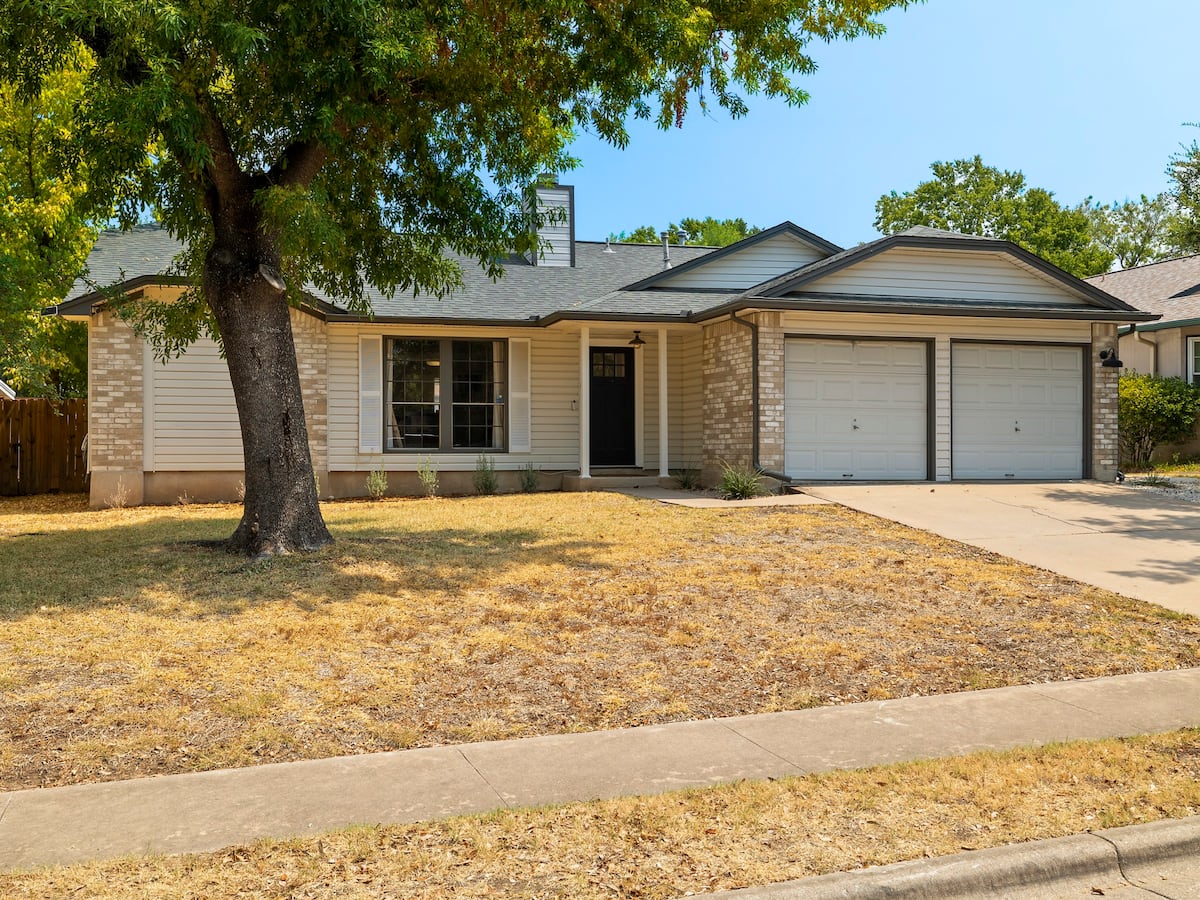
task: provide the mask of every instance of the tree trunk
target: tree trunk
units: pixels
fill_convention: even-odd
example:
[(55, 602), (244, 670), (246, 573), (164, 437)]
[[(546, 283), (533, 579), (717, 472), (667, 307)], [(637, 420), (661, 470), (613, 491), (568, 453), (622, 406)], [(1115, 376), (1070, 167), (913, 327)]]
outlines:
[(204, 295), (214, 313), (223, 342), (237, 407), (244, 450), (245, 492), (243, 518), (227, 544), (231, 550), (262, 556), (315, 550), (332, 542), (320, 510), (307, 433), (300, 382), (288, 304), (276, 277), (263, 277), (277, 271), (277, 259), (263, 258), (262, 237), (252, 237), (235, 247), (217, 245), (209, 252), (204, 269)]

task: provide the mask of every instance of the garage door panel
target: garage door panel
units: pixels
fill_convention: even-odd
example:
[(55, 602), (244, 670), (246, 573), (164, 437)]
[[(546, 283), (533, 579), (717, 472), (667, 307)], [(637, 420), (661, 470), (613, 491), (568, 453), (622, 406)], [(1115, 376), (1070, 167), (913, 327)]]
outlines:
[(793, 477), (815, 479), (921, 479), (927, 477), (927, 393), (925, 344), (911, 341), (857, 341), (845, 339), (789, 339), (785, 346), (785, 471)]
[(954, 478), (1077, 478), (1083, 475), (1083, 353), (1081, 348), (972, 345), (955, 344), (952, 349), (952, 473)]

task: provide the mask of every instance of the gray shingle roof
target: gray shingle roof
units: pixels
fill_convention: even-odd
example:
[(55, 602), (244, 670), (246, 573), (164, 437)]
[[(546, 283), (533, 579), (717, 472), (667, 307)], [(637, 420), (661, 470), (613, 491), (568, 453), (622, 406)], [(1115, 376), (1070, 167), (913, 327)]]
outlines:
[[(575, 267), (532, 266), (522, 259), (506, 264), (504, 277), (493, 282), (473, 260), (455, 256), (463, 270), (463, 286), (442, 300), (426, 296), (397, 295), (388, 298), (376, 291), (369, 292), (367, 297), (377, 317), (522, 320), (562, 311), (578, 311), (624, 286), (662, 269), (662, 249), (659, 245), (613, 244), (607, 253), (605, 244), (596, 242), (576, 242)], [(686, 261), (711, 252), (711, 248), (672, 247), (672, 262)], [(689, 306), (673, 305), (674, 313)]]
[[(534, 266), (519, 257), (505, 263), (505, 275), (493, 282), (474, 260), (455, 256), (462, 269), (463, 286), (444, 298), (398, 292), (390, 297), (370, 287), (365, 294), (377, 318), (522, 321), (559, 312), (571, 314), (587, 310), (606, 315), (674, 315), (720, 302), (726, 295), (662, 292), (639, 292), (624, 297), (616, 292), (622, 287), (662, 270), (662, 247), (644, 244), (613, 244), (610, 248), (599, 242), (577, 242), (575, 267)], [(101, 234), (88, 260), (88, 278), (76, 280), (67, 301), (92, 294), (97, 289), (139, 277), (165, 274), (182, 245), (157, 225), (141, 225), (129, 231), (106, 231)], [(678, 265), (712, 252), (712, 248), (672, 246), (672, 261)], [(309, 285), (308, 293), (334, 314), (346, 304)]]
[(137, 276), (159, 275), (168, 271), (175, 256), (183, 246), (160, 225), (137, 225), (129, 231), (108, 230), (101, 232), (87, 260), (87, 275), (76, 280), (66, 300), (91, 293), (98, 287), (103, 288)]
[(1161, 315), (1163, 319), (1153, 324), (1153, 328), (1161, 328), (1173, 322), (1200, 319), (1200, 255), (1192, 255), (1091, 277), (1087, 279), (1089, 283), (1123, 300), (1136, 308)]

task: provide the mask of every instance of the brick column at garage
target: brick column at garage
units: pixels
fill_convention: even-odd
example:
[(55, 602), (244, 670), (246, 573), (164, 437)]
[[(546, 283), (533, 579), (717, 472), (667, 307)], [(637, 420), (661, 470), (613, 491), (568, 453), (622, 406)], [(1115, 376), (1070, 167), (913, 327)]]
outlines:
[(1112, 481), (1116, 478), (1119, 462), (1118, 387), (1121, 369), (1104, 367), (1099, 359), (1099, 352), (1106, 349), (1116, 353), (1118, 344), (1116, 324), (1104, 323), (1093, 323), (1090, 365), (1092, 369), (1092, 465), (1091, 478), (1102, 481)]
[(326, 323), (307, 312), (293, 308), (290, 312), (309, 443), (314, 472), (322, 496), (331, 496), (332, 485), (328, 469), (328, 340)]
[(702, 481), (710, 485), (719, 481), (723, 464), (748, 468), (752, 460), (753, 411), (752, 406), (752, 345), (750, 328), (725, 319), (703, 327), (703, 398)]
[(781, 311), (760, 312), (755, 318), (759, 328), (759, 465), (767, 471), (784, 472), (785, 404), (785, 353)]

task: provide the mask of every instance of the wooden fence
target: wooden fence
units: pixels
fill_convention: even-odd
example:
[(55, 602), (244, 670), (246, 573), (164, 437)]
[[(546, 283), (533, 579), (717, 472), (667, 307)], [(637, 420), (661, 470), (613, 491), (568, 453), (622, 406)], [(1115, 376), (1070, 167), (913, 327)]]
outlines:
[(85, 442), (87, 431), (87, 401), (82, 399), (59, 401), (44, 399), (26, 399), (8, 400), (0, 397), (0, 496), (26, 495), (44, 493), (85, 491), (87, 481)]

